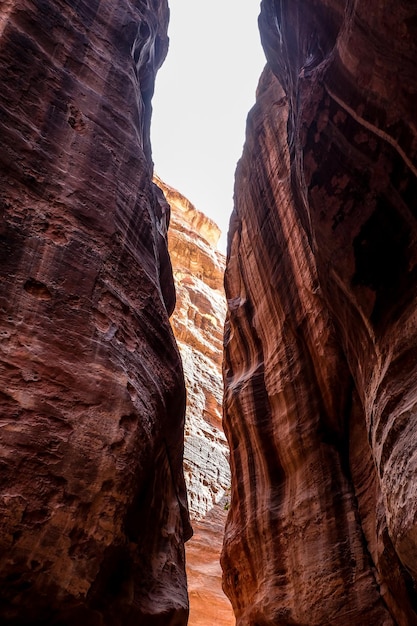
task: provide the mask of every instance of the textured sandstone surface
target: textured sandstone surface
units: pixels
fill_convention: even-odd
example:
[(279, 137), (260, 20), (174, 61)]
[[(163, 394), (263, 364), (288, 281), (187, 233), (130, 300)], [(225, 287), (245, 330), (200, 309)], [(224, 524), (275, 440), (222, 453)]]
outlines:
[(184, 461), (185, 475), (194, 534), (186, 546), (187, 577), (190, 601), (190, 613), (189, 626), (206, 626), (213, 624), (229, 626), (235, 623), (230, 603), (223, 593), (221, 583), (222, 574), (219, 561), (229, 500), (230, 484), (229, 452), (221, 422), (223, 389), (222, 368), (223, 329), (226, 309), (223, 281), (225, 257), (215, 249), (221, 232), (213, 221), (200, 212), (180, 193), (156, 178), (156, 182), (163, 190), (171, 209), (171, 217), (168, 240), (177, 294), (177, 305), (171, 320), (183, 361), (187, 392)]
[(236, 622), (231, 604), (222, 589), (222, 575), (220, 563), (220, 555), (222, 547), (229, 497), (226, 496), (208, 512), (203, 519), (193, 521), (194, 536), (186, 543), (186, 565), (188, 588), (190, 605), (189, 626), (234, 626)]
[(261, 34), (269, 65), (260, 81), (257, 102), (249, 117), (245, 150), (237, 171), (235, 210), (231, 221), (226, 276), (228, 311), (225, 336), (225, 429), (231, 447), (232, 493), (223, 554), (224, 586), (233, 604), (239, 626), (352, 624), (417, 625), (417, 508), (416, 487), (417, 457), (417, 301), (417, 203), (416, 63), (417, 59), (416, 3), (373, 0), (368, 2), (296, 1), (289, 3), (263, 0), (260, 22)]
[(177, 298), (175, 311), (171, 320), (182, 358), (187, 392), (187, 403), (185, 431), (184, 467), (191, 516), (193, 520), (202, 519), (213, 506), (221, 501), (230, 487), (229, 451), (222, 427), (222, 368), (223, 329), (226, 312), (226, 303), (223, 285), (225, 258), (216, 248), (221, 231), (212, 220), (199, 211), (180, 193), (159, 179), (154, 178), (164, 192), (171, 209), (168, 244), (173, 269)]
[(0, 385), (1, 418), (0, 425), (0, 623), (20, 624), (112, 626), (134, 624), (179, 626), (186, 623), (188, 610), (183, 542), (190, 534), (182, 462), (185, 397), (182, 368), (168, 317), (176, 302), (165, 237), (168, 206), (153, 182), (149, 140), (150, 106), (155, 73), (166, 54), (168, 9), (165, 0), (137, 2), (38, 0), (8, 0), (0, 6), (0, 198), (2, 219), (0, 229), (0, 310), (1, 320)]

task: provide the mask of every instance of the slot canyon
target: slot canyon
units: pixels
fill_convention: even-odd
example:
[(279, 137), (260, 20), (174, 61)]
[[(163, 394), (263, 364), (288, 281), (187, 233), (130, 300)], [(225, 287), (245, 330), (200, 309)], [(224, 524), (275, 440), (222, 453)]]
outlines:
[(156, 177), (155, 182), (163, 191), (170, 208), (170, 220), (168, 246), (172, 263), (177, 298), (176, 307), (171, 319), (174, 332), (182, 358), (187, 394), (184, 446), (184, 468), (193, 536), (186, 544), (186, 566), (190, 607), (189, 626), (205, 626), (209, 624), (228, 626), (235, 624), (232, 608), (222, 590), (222, 576), (220, 560), (226, 517), (230, 502), (230, 482), (229, 453), (222, 427), (222, 364), (223, 328), (226, 311), (226, 301), (223, 289), (225, 258), (217, 249), (220, 231), (214, 222), (198, 210), (179, 192)]
[(219, 229), (180, 193), (154, 175), (150, 134), (155, 77), (169, 50), (167, 0), (3, 0), (0, 9), (0, 259), (0, 623), (6, 626), (342, 626), (417, 626), (417, 3), (411, 0), (261, 0), (258, 30), (267, 61), (247, 121), (245, 148), (237, 167), (226, 258), (216, 250)]

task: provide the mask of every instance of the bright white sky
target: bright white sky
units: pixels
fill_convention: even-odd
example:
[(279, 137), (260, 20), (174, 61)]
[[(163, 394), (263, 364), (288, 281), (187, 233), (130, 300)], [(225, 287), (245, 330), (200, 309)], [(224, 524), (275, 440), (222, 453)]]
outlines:
[(254, 103), (257, 83), (266, 61), (260, 42), (257, 23), (260, 0), (170, 0), (171, 17), (169, 30), (170, 46), (167, 59), (157, 75), (153, 107), (151, 135), (155, 172), (166, 182), (184, 195), (200, 210), (214, 219), (223, 232), (220, 246), (224, 251), (229, 219), (233, 206), (234, 171), (243, 147), (247, 114)]

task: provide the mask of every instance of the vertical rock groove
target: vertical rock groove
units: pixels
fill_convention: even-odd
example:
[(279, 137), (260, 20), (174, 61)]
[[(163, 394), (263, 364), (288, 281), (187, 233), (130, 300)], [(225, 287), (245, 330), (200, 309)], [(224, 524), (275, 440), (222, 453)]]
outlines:
[(149, 128), (154, 77), (167, 52), (167, 1), (8, 0), (0, 7), (0, 178), (1, 227), (0, 232), (1, 395), (0, 560), (0, 621), (5, 624), (85, 624), (101, 626), (138, 624), (179, 626), (186, 623), (188, 611), (183, 541), (191, 535), (182, 466), (185, 393), (181, 363), (168, 318), (175, 305), (175, 293), (166, 242), (167, 206), (152, 180)]
[(416, 7), (406, 1), (336, 2), (325, 0), (287, 2), (262, 0), (259, 28), (268, 63), (258, 87), (257, 102), (249, 115), (245, 148), (236, 173), (235, 206), (230, 225), (225, 282), (228, 308), (225, 336), (224, 378), (225, 382), (224, 422), (231, 449), (232, 497), (223, 550), (224, 585), (234, 607), (238, 626), (277, 624), (405, 624), (417, 624), (414, 584), (417, 574), (415, 473), (416, 408), (416, 240), (417, 145), (415, 95), (417, 88)]

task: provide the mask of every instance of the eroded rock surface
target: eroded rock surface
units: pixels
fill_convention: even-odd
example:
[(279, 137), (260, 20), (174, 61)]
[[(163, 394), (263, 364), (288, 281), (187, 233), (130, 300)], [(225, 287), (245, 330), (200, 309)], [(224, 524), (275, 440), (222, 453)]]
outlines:
[(1, 274), (0, 293), (1, 335), (0, 622), (6, 624), (170, 625), (186, 624), (188, 608), (182, 540), (190, 535), (182, 462), (185, 397), (181, 363), (168, 318), (175, 300), (171, 269), (164, 235), (168, 208), (159, 190), (153, 185), (149, 138), (150, 104), (155, 74), (166, 53), (168, 9), (165, 0), (147, 2), (8, 0), (0, 7), (0, 126)]
[(228, 312), (225, 339), (225, 429), (231, 448), (232, 494), (223, 555), (224, 584), (235, 610), (238, 625), (416, 624), (417, 530), (416, 472), (417, 468), (417, 343), (416, 112), (417, 12), (415, 3), (372, 0), (368, 2), (282, 2), (263, 0), (260, 22), (261, 34), (268, 61), (248, 123), (246, 147), (237, 171), (235, 210), (231, 220), (226, 277)]
[(221, 365), (222, 361), (223, 333), (226, 305), (223, 284), (225, 257), (216, 248), (220, 233), (216, 224), (197, 209), (180, 193), (157, 178), (157, 183), (163, 190), (172, 210), (168, 238), (177, 295), (177, 305), (171, 320), (183, 361), (187, 392), (184, 462), (185, 474), (194, 534), (186, 547), (187, 574), (190, 602), (190, 615), (189, 626), (205, 626), (212, 624), (227, 626), (235, 623), (231, 606), (221, 588), (221, 570), (219, 561), (229, 500), (230, 484), (229, 452), (221, 422), (223, 387)]
[(222, 399), (223, 391), (222, 378), (223, 330), (226, 311), (226, 303), (223, 286), (225, 258), (216, 248), (220, 235), (220, 230), (212, 220), (199, 211), (180, 193), (156, 177), (157, 183), (163, 191), (171, 209), (168, 243), (172, 264), (177, 296), (176, 308), (172, 318), (172, 324), (183, 361), (187, 392), (187, 401), (184, 460), (185, 476), (192, 520), (202, 519), (213, 506), (222, 500), (230, 488), (229, 452), (222, 426)]
[(215, 504), (203, 519), (193, 521), (194, 536), (186, 543), (186, 568), (190, 605), (189, 626), (206, 626), (210, 625), (227, 626), (234, 626), (236, 622), (230, 602), (222, 590), (222, 575), (220, 563), (220, 555), (222, 547), (225, 525), (229, 503), (229, 496), (225, 496), (219, 503)]

